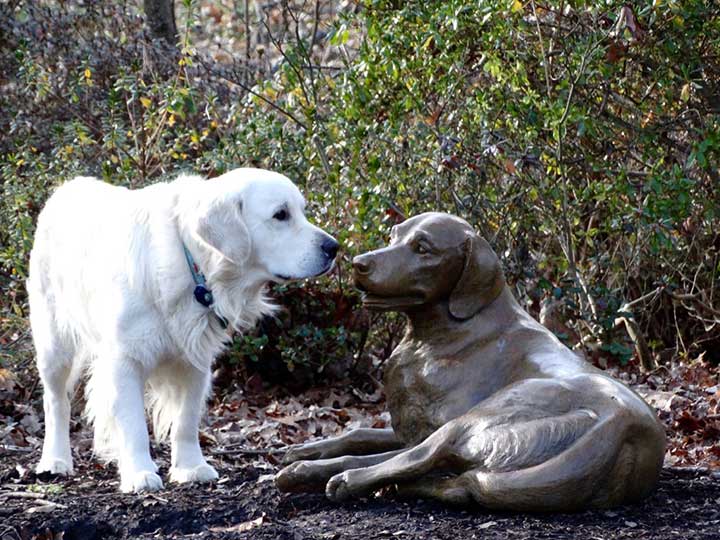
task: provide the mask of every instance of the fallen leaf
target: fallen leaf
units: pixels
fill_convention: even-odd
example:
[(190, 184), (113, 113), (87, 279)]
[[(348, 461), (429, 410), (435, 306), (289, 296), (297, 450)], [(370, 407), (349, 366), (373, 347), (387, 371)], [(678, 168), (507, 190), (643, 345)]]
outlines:
[(210, 531), (215, 532), (225, 533), (230, 532), (246, 532), (258, 527), (262, 526), (265, 520), (265, 515), (263, 514), (262, 516), (256, 519), (244, 522), (233, 526), (227, 527), (214, 527), (210, 528)]
[(680, 97), (681, 101), (686, 102), (689, 100), (690, 96), (690, 89), (691, 91), (690, 83), (687, 83), (682, 87)]

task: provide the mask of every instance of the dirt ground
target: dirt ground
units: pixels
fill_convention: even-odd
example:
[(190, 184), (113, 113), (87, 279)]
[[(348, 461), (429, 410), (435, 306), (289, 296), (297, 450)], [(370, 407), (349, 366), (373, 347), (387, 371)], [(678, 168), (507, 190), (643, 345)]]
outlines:
[[(214, 462), (222, 477), (215, 485), (170, 488), (153, 494), (125, 495), (118, 492), (118, 483), (113, 466), (104, 467), (89, 458), (76, 463), (77, 475), (69, 479), (37, 476), (29, 470), (39, 456), (29, 452), (14, 456), (4, 455), (0, 467), (0, 540), (73, 540), (167, 538), (327, 540), (384, 538), (417, 539), (581, 538), (586, 539), (634, 538), (653, 539), (720, 538), (720, 474), (711, 475), (702, 470), (664, 469), (658, 490), (648, 499), (639, 505), (609, 510), (560, 515), (535, 515), (491, 512), (478, 508), (467, 509), (451, 508), (424, 501), (395, 500), (392, 495), (340, 504), (331, 503), (321, 495), (284, 495), (276, 490), (271, 479), (273, 468), (255, 455), (240, 452), (215, 455)], [(162, 450), (157, 457), (163, 473), (167, 471), (167, 454)]]
[[(168, 538), (328, 540), (382, 539), (431, 540), (563, 538), (588, 540), (626, 538), (659, 539), (720, 539), (720, 480), (717, 402), (719, 395), (716, 370), (703, 364), (666, 377), (668, 386), (661, 386), (648, 379), (635, 386), (657, 409), (668, 430), (669, 442), (666, 464), (675, 466), (664, 470), (656, 493), (639, 505), (610, 510), (558, 515), (498, 513), (479, 508), (451, 508), (425, 501), (399, 500), (392, 493), (342, 504), (331, 503), (321, 494), (289, 495), (278, 493), (272, 481), (283, 445), (332, 436), (357, 427), (387, 427), (389, 420), (379, 388), (373, 392), (351, 385), (310, 390), (293, 396), (271, 388), (254, 394), (246, 387), (220, 393), (210, 406), (201, 436), (205, 454), (220, 473), (220, 480), (213, 485), (177, 486), (152, 494), (126, 495), (119, 493), (117, 471), (92, 459), (92, 432), (75, 414), (71, 429), (76, 475), (69, 479), (34, 474), (42, 440), (41, 393), (30, 369), (15, 369), (22, 375), (0, 394), (0, 540), (75, 540)], [(153, 445), (153, 455), (165, 479), (169, 463), (167, 445)]]

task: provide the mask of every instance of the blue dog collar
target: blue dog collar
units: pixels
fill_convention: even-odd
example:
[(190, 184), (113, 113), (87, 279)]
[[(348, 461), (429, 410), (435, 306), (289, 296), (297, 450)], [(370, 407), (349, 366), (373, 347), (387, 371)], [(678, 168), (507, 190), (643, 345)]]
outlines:
[(194, 281), (196, 286), (193, 293), (196, 300), (198, 302), (205, 307), (209, 308), (213, 305), (214, 301), (212, 293), (206, 286), (206, 280), (204, 274), (199, 269), (187, 247), (183, 244), (184, 253)]
[(214, 300), (211, 290), (207, 288), (205, 276), (200, 270), (186, 246), (183, 244), (184, 253), (195, 284), (193, 294), (196, 301), (213, 312), (218, 319), (221, 325), (225, 329), (228, 325), (228, 321), (212, 308)]

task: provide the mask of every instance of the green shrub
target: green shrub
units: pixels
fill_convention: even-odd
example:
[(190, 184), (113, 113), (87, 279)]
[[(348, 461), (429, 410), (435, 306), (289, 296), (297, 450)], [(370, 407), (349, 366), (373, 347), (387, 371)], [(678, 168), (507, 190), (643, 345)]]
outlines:
[[(3, 310), (23, 311), (25, 300), (22, 288), (36, 215), (53, 187), (76, 173), (96, 175), (116, 184), (139, 187), (185, 170), (213, 176), (237, 166), (250, 165), (280, 170), (302, 185), (315, 223), (335, 233), (345, 247), (338, 275), (305, 287), (277, 291), (290, 310), (261, 333), (235, 343), (238, 356), (280, 357), (292, 369), (307, 363), (314, 371), (369, 350), (385, 356), (397, 336), (395, 319), (335, 319), (339, 304), (357, 306), (347, 275), (351, 256), (385, 243), (390, 225), (405, 216), (432, 209), (456, 213), (472, 222), (500, 253), (515, 291), (536, 313), (547, 300), (563, 301), (569, 341), (587, 337), (624, 362), (628, 357), (628, 339), (613, 323), (627, 302), (646, 297), (632, 308), (654, 350), (677, 349), (686, 354), (720, 350), (717, 312), (712, 306), (720, 266), (718, 149), (720, 8), (703, 2), (519, 2), (515, 0), (403, 2), (367, 1), (355, 10), (322, 3), (315, 19), (314, 6), (294, 1), (265, 9), (263, 22), (253, 18), (253, 35), (245, 36), (244, 15), (218, 4), (220, 26), (188, 0), (181, 2), (182, 42), (175, 50), (146, 38), (136, 8), (102, 3), (16, 3), (0, 21), (0, 71), (9, 75), (0, 94), (0, 177), (0, 276), (5, 294)], [(216, 50), (212, 39), (219, 39), (230, 51)], [(364, 337), (372, 324), (369, 345)]]
[[(620, 3), (487, 1), (471, 3), (457, 0), (438, 2), (366, 2), (363, 17), (367, 36), (356, 59), (344, 74), (338, 122), (343, 140), (363, 142), (346, 161), (359, 164), (356, 175), (379, 180), (380, 192), (409, 214), (433, 208), (458, 213), (476, 226), (504, 256), (509, 278), (529, 301), (548, 294), (539, 285), (543, 279), (560, 288), (571, 325), (582, 335), (604, 344), (607, 351), (627, 359), (627, 338), (614, 327), (622, 305), (657, 289), (660, 293), (635, 306), (635, 315), (657, 349), (677, 348), (686, 353), (718, 350), (718, 319), (711, 302), (718, 275), (720, 180), (714, 164), (718, 155), (720, 8), (701, 2)], [(694, 299), (681, 305), (674, 291), (687, 291)]]

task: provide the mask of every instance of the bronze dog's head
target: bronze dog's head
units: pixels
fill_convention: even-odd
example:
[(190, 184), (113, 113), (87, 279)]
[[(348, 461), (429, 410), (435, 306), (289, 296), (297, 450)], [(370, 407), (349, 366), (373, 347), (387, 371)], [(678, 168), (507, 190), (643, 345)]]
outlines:
[(354, 278), (356, 286), (364, 292), (363, 303), (368, 309), (409, 312), (421, 307), (447, 301), (450, 314), (457, 319), (468, 319), (499, 295), (505, 283), (499, 259), (486, 241), (476, 233), (467, 222), (455, 216), (442, 213), (423, 213), (392, 228), (390, 246), (357, 256), (353, 260)]

